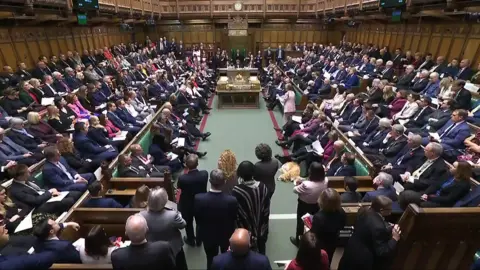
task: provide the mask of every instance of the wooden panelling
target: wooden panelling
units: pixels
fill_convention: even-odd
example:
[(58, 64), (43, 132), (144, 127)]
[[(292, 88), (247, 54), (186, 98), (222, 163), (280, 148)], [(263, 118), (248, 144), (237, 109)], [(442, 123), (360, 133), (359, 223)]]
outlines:
[[(131, 39), (131, 33), (122, 33), (118, 27), (94, 27), (90, 28), (86, 27), (62, 28), (46, 28), (34, 27), (28, 28), (20, 27), (16, 27), (11, 29), (4, 28), (0, 28), (0, 66), (8, 65), (15, 68), (19, 62), (25, 62), (29, 67), (33, 67), (40, 56), (45, 56), (49, 58), (53, 55), (65, 54), (69, 51), (77, 51), (82, 54), (83, 50), (100, 49), (104, 47), (130, 41)], [(143, 31), (139, 31), (138, 41), (143, 42), (145, 38)]]
[(451, 23), (449, 24), (443, 22), (439, 23), (407, 24), (390, 24), (386, 25), (378, 24), (363, 24), (356, 28), (344, 28), (341, 30), (346, 30), (346, 40), (351, 42), (370, 43), (382, 46), (389, 46), (391, 52), (397, 48), (401, 48), (405, 51), (410, 50), (412, 53), (419, 52), (423, 54), (427, 53), (431, 53), (435, 56), (443, 56), (447, 57), (449, 61), (453, 58), (465, 58), (469, 59), (473, 62), (472, 66), (476, 67), (480, 60), (480, 26), (473, 24)]

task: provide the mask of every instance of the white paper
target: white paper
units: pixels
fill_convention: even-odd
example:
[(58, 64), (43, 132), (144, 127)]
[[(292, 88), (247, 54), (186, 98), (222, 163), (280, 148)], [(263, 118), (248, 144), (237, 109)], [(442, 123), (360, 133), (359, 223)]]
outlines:
[(188, 112), (184, 112), (182, 115), (184, 117), (186, 117), (190, 114)]
[(33, 227), (32, 216), (34, 210), (32, 210), (28, 215), (24, 217), (24, 218), (19, 224), (15, 230), (14, 234), (25, 230), (31, 229)]
[(347, 134), (348, 137), (354, 137), (355, 136), (353, 132), (352, 131), (348, 131)]
[(174, 160), (179, 156), (171, 152), (170, 152), (166, 155), (171, 158), (170, 159), (170, 160)]
[(47, 202), (47, 203), (52, 202), (58, 202), (63, 200), (69, 193), (69, 191), (63, 191), (58, 193), (61, 193), (57, 196), (52, 196)]
[(111, 140), (116, 141), (121, 141), (126, 140), (126, 137), (128, 133), (128, 131), (121, 131), (121, 134), (119, 135), (117, 135)]
[(331, 76), (331, 74), (327, 72), (324, 73), (324, 78), (328, 78), (328, 80)]
[(151, 110), (152, 109), (156, 109), (157, 107), (157, 105), (150, 105)]
[(438, 105), (439, 103), (438, 99), (436, 98), (431, 98), (432, 105), (433, 104)]
[(393, 86), (392, 85), (392, 90), (395, 92), (397, 92), (397, 87)]
[(400, 183), (396, 182), (394, 183), (394, 187), (396, 191), (397, 195), (399, 195), (404, 189), (404, 188)]
[(430, 136), (436, 140), (439, 140), (440, 139), (440, 135), (439, 137), (438, 133), (434, 132), (429, 133)]
[(348, 141), (351, 145), (355, 146), (355, 143), (350, 139), (348, 139)]
[(337, 128), (338, 128), (339, 124), (339, 121), (337, 120), (335, 120), (333, 124), (334, 127)]
[(54, 105), (54, 98), (45, 97), (41, 99), (41, 105), (44, 106)]
[(184, 147), (185, 143), (185, 138), (178, 138), (177, 148), (178, 147)]
[(474, 84), (470, 83), (466, 83), (464, 87), (465, 89), (475, 93), (478, 92), (480, 86), (478, 86)]
[(312, 148), (314, 152), (318, 155), (322, 155), (324, 151), (323, 147), (321, 145), (319, 140), (317, 140), (313, 143), (312, 144)]
[(299, 123), (303, 122), (301, 120), (301, 116), (292, 116), (291, 119), (296, 122)]
[(279, 261), (274, 261), (275, 264), (277, 264), (277, 266), (282, 267), (290, 264), (291, 260), (277, 260)]
[(32, 247), (26, 252), (29, 254), (33, 254), (35, 251), (36, 250)]
[(304, 125), (302, 124), (299, 125), (300, 129), (304, 129)]
[(178, 136), (177, 138), (176, 138), (171, 141), (171, 145), (176, 144), (178, 142), (179, 138)]
[(94, 173), (94, 174), (96, 178), (97, 179), (101, 179), (102, 177), (102, 169), (100, 166)]
[(399, 124), (403, 126), (410, 121), (408, 120), (410, 119), (401, 119), (397, 121), (399, 122)]
[(106, 108), (106, 103), (103, 103), (97, 107), (97, 109), (101, 109)]

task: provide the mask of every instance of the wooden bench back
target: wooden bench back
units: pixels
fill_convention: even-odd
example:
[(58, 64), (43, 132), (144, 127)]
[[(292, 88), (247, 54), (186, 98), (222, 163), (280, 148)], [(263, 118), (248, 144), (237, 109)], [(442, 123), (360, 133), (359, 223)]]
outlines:
[(113, 269), (111, 264), (53, 264), (51, 268), (49, 269), (62, 270), (100, 270)]
[[(355, 176), (354, 178), (357, 180), (358, 184), (357, 192), (367, 192), (373, 190), (374, 190), (372, 182), (372, 177), (368, 176)], [(331, 188), (335, 189), (336, 191), (340, 193), (345, 192), (344, 183), (344, 177), (334, 176), (329, 176), (328, 179), (328, 187)]]

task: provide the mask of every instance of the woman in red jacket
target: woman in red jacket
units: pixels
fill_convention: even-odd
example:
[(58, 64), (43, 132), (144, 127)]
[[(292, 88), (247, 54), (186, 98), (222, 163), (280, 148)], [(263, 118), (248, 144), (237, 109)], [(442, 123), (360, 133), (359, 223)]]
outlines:
[(392, 102), (387, 106), (389, 113), (389, 118), (392, 119), (395, 114), (401, 111), (407, 101), (407, 97), (408, 93), (406, 90), (401, 90), (396, 93), (396, 96)]
[(315, 234), (309, 231), (304, 234), (301, 238), (298, 251), (295, 259), (291, 261), (285, 269), (286, 270), (329, 270), (329, 259), (327, 254), (323, 249), (318, 248), (317, 241)]

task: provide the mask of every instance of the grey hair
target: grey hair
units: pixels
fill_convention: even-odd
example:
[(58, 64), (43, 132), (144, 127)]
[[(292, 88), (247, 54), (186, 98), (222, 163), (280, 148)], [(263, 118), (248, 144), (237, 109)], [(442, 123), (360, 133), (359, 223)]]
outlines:
[(63, 75), (59, 72), (56, 71), (51, 74), (55, 77), (56, 77), (60, 75)]
[(419, 147), (421, 145), (422, 141), (422, 137), (418, 134), (411, 134), (410, 136), (409, 134), (409, 139), (410, 139), (414, 147)]
[(131, 241), (132, 243), (137, 244), (135, 243), (140, 243), (146, 239), (146, 234), (148, 230), (148, 227), (146, 219), (141, 215), (139, 214), (134, 214), (127, 219), (125, 228), (125, 232), (128, 237)]
[(14, 118), (11, 118), (9, 122), (11, 128), (12, 127), (15, 125), (19, 124), (23, 124), (24, 122), (24, 120), (20, 118), (16, 117), (12, 117)]
[(384, 172), (380, 172), (377, 177), (379, 177), (382, 182), (382, 186), (386, 188), (390, 188), (393, 184), (393, 177), (389, 174)]
[(345, 144), (342, 140), (338, 140), (334, 142), (334, 146), (343, 147), (345, 146)]
[(67, 72), (72, 72), (75, 70), (70, 67), (66, 67), (68, 68), (65, 68), (65, 72), (69, 73)]
[(430, 74), (430, 78), (439, 78), (439, 73), (435, 72), (433, 72)]
[(401, 125), (400, 124), (397, 124), (393, 125), (392, 129), (398, 134), (400, 134), (400, 135), (404, 133), (405, 128)]
[(210, 178), (209, 183), (210, 181), (211, 185), (217, 188), (222, 187), (225, 182), (225, 176), (224, 172), (220, 169), (215, 169), (210, 172)]
[(423, 75), (425, 75), (425, 77), (427, 77), (431, 74), (430, 73), (428, 70), (424, 69), (421, 71), (422, 76)]
[(379, 125), (380, 127), (389, 128), (391, 127), (391, 123), (390, 119), (386, 118), (381, 118), (379, 121)]
[(442, 155), (443, 153), (443, 147), (440, 143), (432, 142), (430, 143), (429, 144), (432, 149), (432, 152), (438, 157)]
[(168, 195), (165, 189), (163, 188), (159, 188), (157, 187), (150, 191), (150, 193), (147, 202), (148, 209), (149, 211), (158, 212), (164, 209), (164, 208), (168, 201)]

